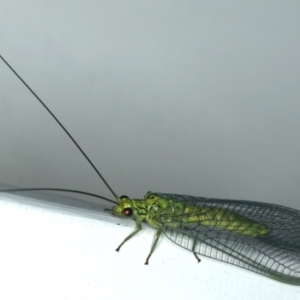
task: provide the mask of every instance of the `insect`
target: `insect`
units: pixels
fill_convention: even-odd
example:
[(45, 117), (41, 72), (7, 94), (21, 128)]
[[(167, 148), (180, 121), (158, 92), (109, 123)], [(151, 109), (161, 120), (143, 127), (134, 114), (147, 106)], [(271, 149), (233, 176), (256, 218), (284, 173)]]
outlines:
[(238, 266), (288, 284), (300, 285), (300, 211), (278, 205), (249, 201), (214, 199), (181, 195), (148, 192), (143, 199), (131, 199), (126, 196), (118, 197), (72, 136), (44, 103), (7, 62), (0, 54), (1, 59), (31, 92), (52, 116), (73, 142), (87, 160), (115, 198), (115, 201), (98, 195), (80, 191), (61, 189), (35, 188), (27, 189), (12, 189), (0, 191), (51, 190), (73, 192), (98, 197), (115, 205), (109, 211), (115, 216), (133, 218), (136, 223), (136, 229), (122, 241), (115, 251), (119, 251), (122, 246), (142, 229), (142, 223), (146, 222), (156, 230), (156, 235), (149, 254), (144, 264), (148, 264), (151, 256), (155, 250), (158, 241), (162, 233), (175, 243), (193, 253), (198, 262), (200, 262), (199, 254), (205, 256)]

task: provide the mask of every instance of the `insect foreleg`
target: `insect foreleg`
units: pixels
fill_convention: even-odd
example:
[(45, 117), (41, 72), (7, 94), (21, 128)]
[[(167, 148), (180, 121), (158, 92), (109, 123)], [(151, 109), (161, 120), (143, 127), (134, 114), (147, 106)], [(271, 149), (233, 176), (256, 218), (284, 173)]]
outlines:
[(130, 235), (126, 237), (123, 241), (116, 249), (116, 250), (118, 253), (120, 249), (125, 243), (126, 242), (135, 235), (142, 229), (141, 223), (142, 222), (138, 221), (136, 223), (136, 228)]
[(160, 236), (162, 231), (161, 230), (160, 228), (159, 230), (157, 230), (156, 234), (155, 239), (152, 246), (149, 254), (146, 259), (145, 264), (146, 265), (148, 265), (149, 261), (150, 258), (155, 249)]

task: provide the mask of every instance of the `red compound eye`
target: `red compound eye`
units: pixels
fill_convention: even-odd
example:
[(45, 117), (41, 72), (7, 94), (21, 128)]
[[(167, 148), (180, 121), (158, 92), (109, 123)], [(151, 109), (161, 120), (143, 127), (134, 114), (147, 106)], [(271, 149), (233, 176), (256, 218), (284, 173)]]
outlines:
[(133, 214), (133, 210), (130, 208), (125, 208), (123, 211), (123, 215), (125, 216), (129, 216), (128, 217), (132, 215)]

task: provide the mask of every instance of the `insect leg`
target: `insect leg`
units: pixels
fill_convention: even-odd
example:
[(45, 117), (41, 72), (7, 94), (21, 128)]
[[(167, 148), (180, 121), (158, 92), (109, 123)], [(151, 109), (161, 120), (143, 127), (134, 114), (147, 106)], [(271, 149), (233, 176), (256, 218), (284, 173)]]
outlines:
[(198, 257), (196, 252), (195, 251), (196, 241), (198, 240), (194, 239), (193, 244), (192, 251), (196, 259), (197, 259), (198, 263), (201, 262), (201, 259)]
[(157, 230), (155, 239), (150, 251), (150, 252), (146, 259), (145, 264), (146, 265), (148, 265), (149, 261), (150, 258), (155, 249), (160, 236), (162, 231), (161, 230), (160, 228), (159, 230)]
[(125, 238), (122, 242), (116, 249), (116, 250), (118, 253), (120, 249), (125, 243), (127, 241), (139, 232), (142, 228), (141, 223), (137, 221), (136, 224), (136, 228), (130, 235)]

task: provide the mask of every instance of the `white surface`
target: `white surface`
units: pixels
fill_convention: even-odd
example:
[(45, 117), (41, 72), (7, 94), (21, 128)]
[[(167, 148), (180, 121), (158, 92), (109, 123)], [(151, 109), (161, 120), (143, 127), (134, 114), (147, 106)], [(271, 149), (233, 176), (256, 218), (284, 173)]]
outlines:
[[(24, 0), (20, 1), (0, 0), (0, 52), (47, 104), (73, 135), (118, 194), (126, 194), (133, 198), (141, 198), (148, 190), (219, 198), (255, 200), (280, 204), (300, 209), (300, 141), (299, 137), (300, 115), (300, 34), (299, 1), (176, 1), (172, 0), (148, 1), (74, 0), (56, 1)], [(95, 297), (109, 296), (116, 299), (163, 296), (175, 299), (184, 297), (214, 299), (270, 299), (296, 299), (295, 289), (248, 272), (206, 260), (197, 266), (192, 255), (166, 241), (160, 246), (147, 270), (143, 264), (152, 240), (152, 234), (141, 234), (118, 254), (113, 250), (132, 229), (74, 216), (34, 209), (16, 205), (19, 210), (4, 215), (14, 223), (0, 228), (7, 233), (3, 238), (7, 279), (1, 292), (17, 293), (23, 289), (55, 300), (60, 286), (67, 294), (66, 299), (87, 299), (84, 294), (91, 291)], [(0, 182), (15, 186), (72, 188), (111, 196), (107, 190), (55, 122), (4, 64), (0, 63)], [(29, 229), (22, 217), (37, 219)], [(33, 266), (27, 257), (38, 256), (38, 264)], [(52, 253), (47, 253), (50, 244)], [(74, 289), (76, 296), (70, 296)]]
[(143, 264), (151, 244), (153, 231), (147, 228), (125, 245), (118, 254), (114, 249), (133, 228), (133, 223), (109, 216), (104, 213), (83, 212), (79, 209), (68, 210), (59, 206), (24, 197), (0, 194), (0, 233), (1, 239), (0, 262), (0, 299), (57, 299), (152, 299), (220, 299), (224, 300), (243, 299), (270, 299), (291, 300), (300, 299), (299, 287), (289, 286), (238, 268), (203, 257), (199, 265), (191, 253), (169, 242), (166, 238), (162, 239), (148, 266)]

